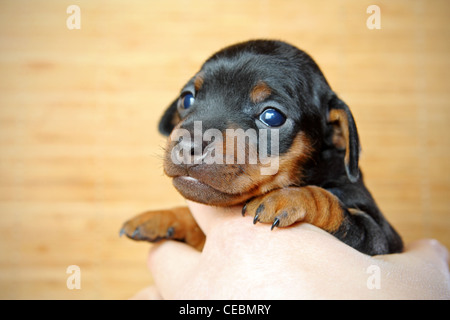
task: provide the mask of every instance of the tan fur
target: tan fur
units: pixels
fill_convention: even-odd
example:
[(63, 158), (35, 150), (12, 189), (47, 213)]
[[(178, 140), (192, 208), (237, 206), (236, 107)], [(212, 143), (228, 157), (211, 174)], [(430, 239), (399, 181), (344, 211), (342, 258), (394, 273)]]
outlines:
[(253, 88), (250, 93), (250, 98), (253, 103), (259, 103), (263, 101), (269, 97), (271, 95), (272, 91), (270, 87), (264, 82), (263, 81), (259, 81)]

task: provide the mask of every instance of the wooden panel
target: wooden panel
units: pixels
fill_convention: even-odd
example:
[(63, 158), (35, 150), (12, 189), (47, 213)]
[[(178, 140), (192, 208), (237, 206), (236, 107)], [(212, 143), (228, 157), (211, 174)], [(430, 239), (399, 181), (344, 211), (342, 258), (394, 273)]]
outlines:
[[(138, 212), (153, 208), (168, 207), (184, 203), (162, 171), (160, 158), (164, 141), (156, 131), (157, 119), (183, 84), (209, 55), (223, 46), (252, 38), (274, 38), (286, 40), (309, 52), (320, 65), (332, 86), (350, 106), (357, 121), (363, 147), (361, 164), (368, 184), (383, 211), (407, 241), (433, 236), (450, 247), (449, 191), (450, 147), (448, 140), (450, 117), (450, 83), (449, 79), (450, 29), (447, 19), (450, 6), (448, 1), (378, 1), (381, 11), (381, 30), (368, 30), (366, 8), (374, 2), (365, 0), (325, 1), (185, 1), (181, 0), (123, 1), (73, 1), (81, 10), (81, 30), (70, 30), (66, 27), (67, 9), (71, 1), (46, 1), (2, 0), (0, 7), (0, 298), (127, 298), (152, 281), (144, 263), (149, 246), (118, 238), (118, 231), (123, 221)], [(79, 265), (82, 273), (82, 290), (68, 290), (66, 268), (70, 265)]]

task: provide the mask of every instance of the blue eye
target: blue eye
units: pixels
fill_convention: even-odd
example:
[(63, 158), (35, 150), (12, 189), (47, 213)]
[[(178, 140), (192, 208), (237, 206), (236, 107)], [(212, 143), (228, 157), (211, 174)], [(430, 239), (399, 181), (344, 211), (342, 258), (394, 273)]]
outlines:
[(182, 108), (187, 109), (191, 107), (194, 104), (195, 100), (195, 99), (193, 95), (194, 94), (188, 93), (182, 96), (181, 105)]
[(286, 120), (285, 116), (282, 113), (275, 109), (271, 108), (269, 108), (264, 111), (259, 117), (260, 121), (261, 121), (265, 124), (270, 127), (277, 127), (283, 125)]

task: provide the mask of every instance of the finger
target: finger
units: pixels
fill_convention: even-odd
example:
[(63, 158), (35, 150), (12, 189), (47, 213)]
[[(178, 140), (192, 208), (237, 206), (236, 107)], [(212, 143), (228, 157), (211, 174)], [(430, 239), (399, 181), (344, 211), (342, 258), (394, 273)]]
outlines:
[(448, 252), (446, 248), (436, 240), (432, 239), (421, 239), (413, 242), (406, 246), (404, 252), (400, 254), (392, 254), (377, 256), (377, 258), (387, 261), (397, 262), (403, 262), (407, 264), (411, 261), (422, 262), (422, 264), (431, 265), (435, 266), (440, 273), (448, 275)]
[(426, 261), (432, 262), (440, 266), (448, 272), (448, 260), (449, 256), (448, 251), (440, 242), (434, 239), (423, 239), (414, 242), (408, 245), (405, 249), (405, 253), (414, 255), (421, 258)]
[(218, 207), (210, 206), (191, 201), (187, 201), (187, 204), (192, 214), (202, 230), (207, 235), (210, 229), (215, 225), (219, 223), (223, 223), (228, 220), (235, 218), (241, 217), (242, 206)]
[(131, 296), (130, 300), (162, 300), (162, 298), (157, 289), (155, 286), (150, 286), (140, 291), (132, 297)]
[(448, 250), (436, 240), (428, 239), (424, 239), (412, 243), (407, 246), (402, 254), (386, 255), (383, 257), (390, 257), (386, 260), (389, 260), (398, 266), (403, 266), (401, 272), (409, 284), (409, 291), (404, 293), (407, 295), (412, 288), (420, 288), (420, 299), (450, 299), (450, 276), (448, 266)]
[(155, 284), (163, 299), (172, 299), (183, 284), (190, 278), (198, 264), (200, 257), (200, 253), (193, 248), (183, 243), (172, 241), (165, 241), (160, 244), (153, 246), (148, 257), (148, 266), (153, 276)]

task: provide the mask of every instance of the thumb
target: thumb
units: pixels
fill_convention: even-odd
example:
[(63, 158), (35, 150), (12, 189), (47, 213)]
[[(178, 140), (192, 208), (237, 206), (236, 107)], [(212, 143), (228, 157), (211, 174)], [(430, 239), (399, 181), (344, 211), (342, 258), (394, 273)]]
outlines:
[(390, 263), (388, 264), (392, 268), (388, 268), (391, 276), (395, 274), (398, 279), (404, 279), (399, 283), (394, 281), (392, 291), (400, 297), (407, 297), (413, 299), (450, 299), (450, 277), (448, 265), (448, 252), (446, 248), (436, 240), (430, 239), (424, 239), (413, 242), (405, 247), (404, 253), (396, 254), (390, 254), (376, 257)]
[(448, 273), (448, 263), (449, 255), (448, 251), (439, 241), (432, 239), (423, 239), (415, 241), (408, 245), (405, 249), (405, 254), (421, 259), (425, 262), (432, 263), (440, 268), (441, 271)]
[(192, 274), (195, 270), (199, 262), (200, 256), (200, 252), (185, 244), (178, 242), (169, 240), (153, 245), (149, 254), (147, 264), (153, 276), (155, 284), (161, 297), (165, 299), (173, 299), (177, 293), (185, 284), (187, 280), (191, 278)]

